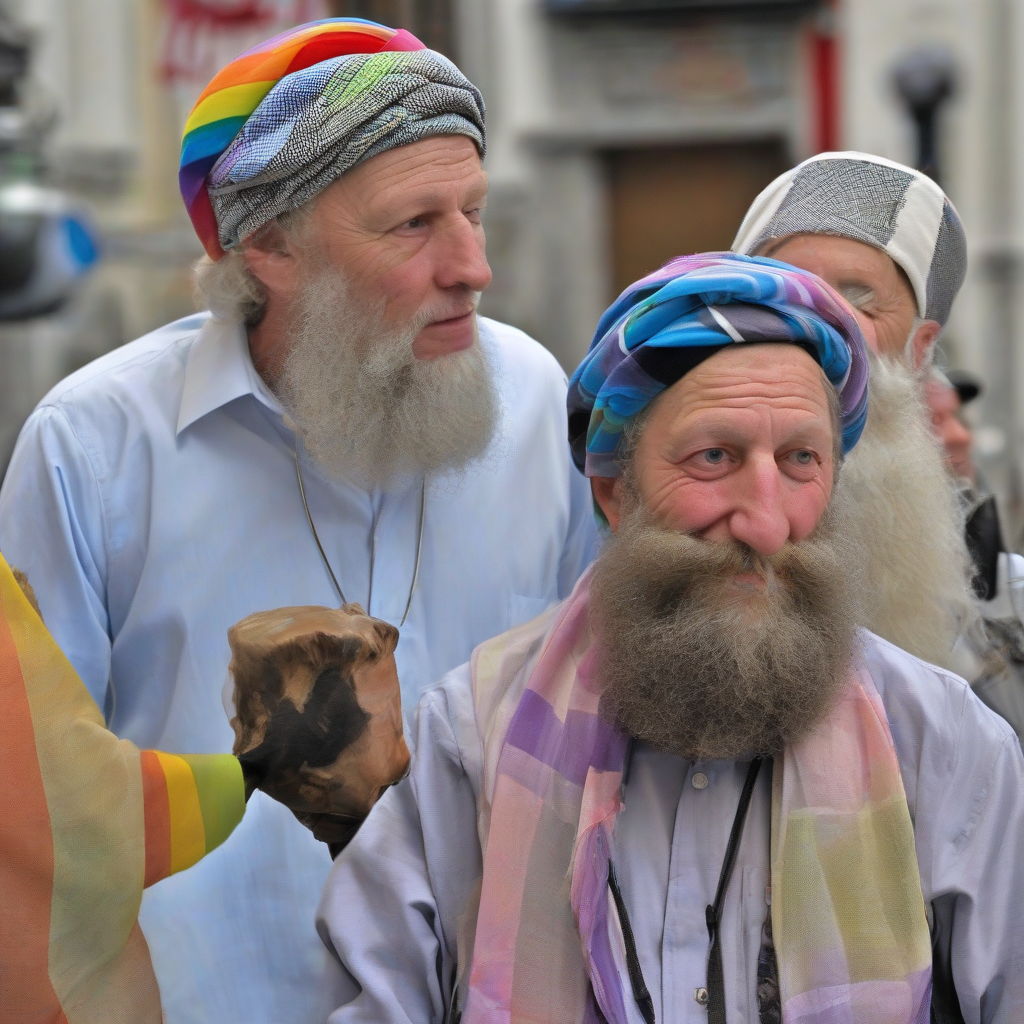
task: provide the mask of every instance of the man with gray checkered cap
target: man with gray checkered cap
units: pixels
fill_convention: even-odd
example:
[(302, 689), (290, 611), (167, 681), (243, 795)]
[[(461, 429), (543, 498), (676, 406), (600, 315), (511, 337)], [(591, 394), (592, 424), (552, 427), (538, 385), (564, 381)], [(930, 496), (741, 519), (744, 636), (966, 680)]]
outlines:
[(862, 153), (820, 153), (780, 176), (757, 197), (743, 221), (733, 245), (734, 251), (772, 257), (813, 271), (841, 291), (858, 310), (868, 343), (880, 355), (899, 356), (903, 350), (915, 367), (926, 363), (965, 277), (967, 264), (966, 238), (958, 213), (940, 187), (923, 173), (882, 158)]
[(844, 482), (856, 496), (859, 513), (854, 528), (861, 545), (870, 600), (864, 625), (908, 651), (971, 678), (980, 695), (1022, 732), (1024, 721), (987, 686), (994, 665), (1001, 680), (1009, 668), (1003, 646), (994, 642), (988, 620), (1012, 620), (1018, 630), (1021, 622), (1009, 602), (1007, 579), (1024, 574), (1024, 561), (1015, 555), (1000, 555), (998, 592), (991, 601), (978, 602), (971, 588), (971, 563), (964, 538), (964, 511), (943, 464), (943, 456), (932, 434), (924, 390), (936, 343), (967, 272), (966, 236), (958, 212), (940, 187), (921, 172), (877, 156), (852, 151), (816, 155), (776, 178), (754, 201), (733, 243), (733, 251), (771, 257), (818, 274), (852, 303), (872, 353), (869, 412), (865, 433), (843, 469)]

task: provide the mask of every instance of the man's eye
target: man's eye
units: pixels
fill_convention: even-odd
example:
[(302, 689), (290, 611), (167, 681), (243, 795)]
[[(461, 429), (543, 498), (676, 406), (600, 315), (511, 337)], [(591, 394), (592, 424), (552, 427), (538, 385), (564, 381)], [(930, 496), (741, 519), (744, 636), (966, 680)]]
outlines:
[(417, 217), (418, 218), (413, 218), (403, 224), (405, 228), (417, 229), (425, 225), (425, 221)]
[(814, 457), (813, 453), (807, 450), (800, 450), (793, 453), (792, 458), (799, 465), (804, 466), (808, 466), (812, 465), (814, 461)]
[(875, 306), (875, 293), (873, 289), (867, 286), (855, 284), (840, 285), (839, 291), (848, 302), (856, 309), (861, 312), (868, 312), (870, 307)]
[(725, 461), (726, 457), (724, 449), (714, 448), (713, 449), (709, 449), (704, 452), (704, 457), (707, 462), (712, 465), (718, 465)]

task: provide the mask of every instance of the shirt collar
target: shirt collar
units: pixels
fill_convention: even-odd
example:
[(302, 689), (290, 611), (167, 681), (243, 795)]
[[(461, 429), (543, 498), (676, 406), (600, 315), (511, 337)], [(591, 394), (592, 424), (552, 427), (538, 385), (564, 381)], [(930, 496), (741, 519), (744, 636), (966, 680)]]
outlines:
[(176, 431), (177, 435), (206, 415), (245, 395), (251, 395), (280, 416), (283, 408), (255, 370), (250, 355), (246, 333), (243, 324), (225, 322), (209, 315), (190, 348), (186, 363), (183, 389)]

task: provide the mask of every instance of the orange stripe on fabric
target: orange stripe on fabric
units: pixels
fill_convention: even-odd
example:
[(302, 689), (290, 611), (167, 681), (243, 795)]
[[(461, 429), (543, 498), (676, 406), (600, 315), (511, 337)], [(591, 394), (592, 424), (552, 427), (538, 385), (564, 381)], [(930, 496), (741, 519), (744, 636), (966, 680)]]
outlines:
[[(288, 41), (276, 50), (262, 50), (237, 59), (223, 68), (211, 81), (201, 94), (197, 102), (226, 87), (267, 79), (279, 80), (292, 65), (300, 51), (319, 36), (325, 36), (335, 44), (334, 56), (360, 52), (378, 52), (395, 34), (394, 30), (389, 30), (385, 33), (360, 25), (357, 33), (343, 28), (326, 31), (322, 28), (314, 30)], [(342, 49), (336, 45), (343, 41), (345, 45)], [(376, 51), (370, 48), (377, 44)]]
[(0, 774), (0, 971), (0, 1021), (42, 1021), (66, 1024), (64, 1013), (50, 981), (48, 960), (54, 861), (50, 820), (38, 759), (32, 719), (17, 649), (7, 619), (0, 613), (0, 748), (3, 752), (3, 770)]
[(145, 814), (145, 872), (144, 885), (147, 887), (171, 874), (171, 832), (170, 811), (165, 774), (159, 758), (154, 751), (144, 750), (140, 752)]

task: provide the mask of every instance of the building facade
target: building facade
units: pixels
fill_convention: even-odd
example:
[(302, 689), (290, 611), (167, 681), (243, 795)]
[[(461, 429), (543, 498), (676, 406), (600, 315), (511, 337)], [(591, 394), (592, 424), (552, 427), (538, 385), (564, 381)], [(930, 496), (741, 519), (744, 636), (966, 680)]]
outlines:
[(1003, 500), (1014, 542), (1024, 529), (1024, 312), (1021, 286), (1024, 104), (1024, 0), (353, 0), (260, 0), (250, 5), (263, 19), (234, 34), (199, 23), (174, 23), (173, 10), (217, 9), (216, 0), (6, 0), (7, 11), (36, 34), (33, 82), (58, 119), (47, 154), (49, 177), (89, 199), (107, 238), (105, 263), (75, 307), (56, 320), (0, 329), (0, 358), (21, 384), (0, 395), (0, 435), (9, 434), (54, 378), (85, 359), (192, 308), (189, 265), (200, 254), (176, 192), (177, 153), (184, 116), (214, 67), (283, 24), (327, 13), (355, 15), (403, 25), (454, 58), (483, 91), (488, 106), (491, 195), (485, 222), (495, 281), (483, 298), (483, 311), (524, 328), (550, 348), (568, 370), (584, 352), (599, 315), (621, 287), (676, 253), (727, 247), (750, 200), (778, 171), (823, 148), (862, 149), (913, 164), (917, 156), (914, 124), (892, 81), (895, 67), (907, 54), (927, 46), (945, 53), (955, 80), (953, 94), (938, 110), (936, 151), (942, 180), (969, 229), (971, 269), (942, 345), (950, 363), (976, 371), (989, 385), (978, 411), (980, 461)]
[(458, 60), (483, 90), (489, 109), (491, 197), (486, 219), (495, 282), (484, 298), (484, 310), (534, 333), (571, 369), (584, 352), (600, 312), (624, 285), (678, 253), (728, 247), (748, 203), (779, 171), (820, 150), (856, 148), (914, 165), (919, 158), (916, 126), (893, 78), (898, 65), (922, 51), (935, 51), (948, 65), (952, 95), (936, 109), (936, 154), (940, 179), (964, 218), (970, 240), (970, 271), (941, 347), (947, 364), (973, 370), (986, 381), (987, 391), (976, 412), (979, 463), (1002, 498), (1009, 539), (1018, 544), (1024, 525), (1024, 436), (1021, 267), (1024, 172), (1020, 143), (1024, 3), (1019, 0), (837, 0), (833, 3), (707, 0), (457, 0)]

